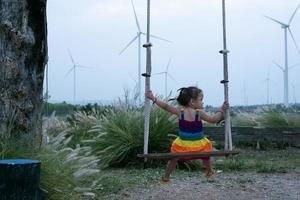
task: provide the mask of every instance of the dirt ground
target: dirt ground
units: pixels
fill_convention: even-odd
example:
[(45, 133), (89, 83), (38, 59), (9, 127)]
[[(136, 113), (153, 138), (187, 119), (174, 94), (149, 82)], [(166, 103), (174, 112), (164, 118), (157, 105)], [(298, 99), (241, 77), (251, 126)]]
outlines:
[(197, 172), (191, 172), (188, 177), (180, 178), (173, 177), (170, 183), (163, 184), (158, 181), (157, 183), (145, 186), (140, 186), (122, 192), (117, 196), (111, 198), (115, 199), (136, 200), (239, 200), (243, 199), (250, 200), (300, 200), (300, 171), (292, 171), (294, 172), (268, 174), (252, 172), (236, 172), (225, 173), (221, 172), (216, 174), (213, 178), (207, 179), (204, 175)]

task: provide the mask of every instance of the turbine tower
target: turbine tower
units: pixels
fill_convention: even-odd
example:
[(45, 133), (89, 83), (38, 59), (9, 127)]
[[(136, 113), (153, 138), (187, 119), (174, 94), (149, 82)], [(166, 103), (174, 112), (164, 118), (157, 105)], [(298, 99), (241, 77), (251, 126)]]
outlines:
[(270, 80), (271, 82), (270, 77), (270, 73), (268, 69), (268, 71), (267, 78), (263, 81), (267, 83), (267, 102), (266, 100), (268, 106), (270, 103)]
[[(125, 46), (119, 54), (120, 55), (136, 40), (138, 40), (138, 89), (139, 105), (141, 102), (141, 35), (145, 35), (147, 34), (141, 31), (143, 30), (141, 30), (137, 16), (134, 5), (132, 0), (131, 0), (131, 4), (133, 9), (136, 25), (138, 30), (135, 37)], [(172, 42), (170, 41), (160, 37), (155, 36), (150, 34), (150, 37), (155, 38), (159, 40), (160, 40), (168, 42)]]
[(167, 100), (168, 90), (167, 84), (168, 78), (168, 77), (172, 79), (173, 81), (177, 82), (170, 74), (168, 71), (169, 65), (170, 67), (171, 59), (172, 58), (170, 58), (166, 67), (166, 70), (165, 71), (153, 74), (153, 75), (157, 75), (164, 74), (165, 82), (165, 97)]
[(292, 88), (293, 88), (293, 92), (294, 104), (298, 103), (297, 102), (295, 90), (295, 86), (292, 82), (291, 84)]
[(300, 51), (294, 37), (292, 32), (290, 28), (290, 25), (296, 13), (300, 6), (300, 4), (299, 4), (290, 18), (287, 24), (272, 18), (268, 16), (264, 16), (267, 18), (281, 25), (281, 29), (282, 27), (284, 31), (284, 55), (285, 59), (284, 68), (282, 68), (284, 75), (284, 104), (285, 106), (289, 106), (289, 91), (288, 86), (289, 88), (288, 79), (288, 72), (289, 68), (288, 61), (288, 51), (287, 36), (287, 32), (289, 32), (295, 46), (297, 50), (299, 55), (300, 55)]
[(73, 71), (73, 102), (75, 105), (76, 101), (76, 68), (90, 68), (82, 65), (77, 65), (74, 60), (72, 56), (71, 52), (68, 48), (68, 53), (70, 57), (71, 61), (73, 65), (69, 71), (67, 72), (65, 76), (66, 76)]

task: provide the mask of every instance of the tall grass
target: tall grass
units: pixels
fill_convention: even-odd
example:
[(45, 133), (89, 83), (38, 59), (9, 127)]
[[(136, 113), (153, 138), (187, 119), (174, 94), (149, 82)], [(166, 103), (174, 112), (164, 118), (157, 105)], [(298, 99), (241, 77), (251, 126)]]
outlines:
[(269, 110), (261, 115), (261, 116), (257, 118), (258, 123), (263, 127), (285, 127), (289, 126), (289, 124), (288, 120), (287, 115), (276, 110)]
[(239, 112), (234, 113), (231, 120), (233, 128), (234, 127), (258, 126), (258, 122), (257, 121), (258, 115), (254, 113), (250, 113), (238, 111)]
[[(121, 109), (113, 111), (113, 110), (103, 118), (100, 125), (94, 127), (88, 132), (97, 133), (97, 137), (93, 138), (92, 144), (94, 151), (100, 158), (102, 167), (130, 164), (132, 162), (136, 162), (136, 153), (143, 153), (143, 145), (144, 141), (143, 130), (144, 120), (142, 111), (137, 109), (135, 110), (122, 107)], [(157, 108), (155, 108), (151, 114), (150, 121), (149, 152), (157, 152), (168, 151), (170, 146), (170, 140), (168, 136), (169, 133), (174, 133), (177, 124), (175, 118)]]
[(91, 113), (88, 113), (84, 111), (78, 111), (74, 112), (71, 116), (67, 117), (67, 121), (68, 125), (67, 134), (71, 139), (69, 146), (74, 147), (78, 144), (82, 144), (82, 142), (81, 141), (90, 139), (94, 137), (93, 132), (89, 132), (90, 129), (98, 124), (102, 117), (102, 113), (98, 113), (97, 110), (93, 109)]
[(242, 111), (237, 112), (232, 115), (232, 126), (235, 127), (247, 126), (266, 127), (300, 127), (300, 115), (297, 111), (289, 112), (285, 112), (285, 110), (278, 108), (264, 108), (253, 113), (245, 112), (240, 112)]
[(8, 110), (3, 111), (2, 115), (3, 117), (4, 123), (1, 124), (0, 131), (0, 158), (2, 158), (3, 159), (7, 153), (8, 153), (12, 146), (14, 146), (14, 143), (19, 143), (22, 141), (20, 140), (19, 139), (18, 130), (16, 130), (15, 125), (16, 120), (17, 120), (18, 111), (15, 106), (14, 108), (12, 105), (7, 105), (6, 109)]

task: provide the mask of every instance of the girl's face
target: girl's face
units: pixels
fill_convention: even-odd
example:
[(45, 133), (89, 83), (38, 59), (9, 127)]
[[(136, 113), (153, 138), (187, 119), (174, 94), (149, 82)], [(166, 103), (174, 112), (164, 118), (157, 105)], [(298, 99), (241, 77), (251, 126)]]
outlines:
[(203, 107), (203, 96), (204, 95), (200, 94), (197, 99), (192, 99), (190, 104), (192, 108), (193, 107), (195, 109), (202, 109)]

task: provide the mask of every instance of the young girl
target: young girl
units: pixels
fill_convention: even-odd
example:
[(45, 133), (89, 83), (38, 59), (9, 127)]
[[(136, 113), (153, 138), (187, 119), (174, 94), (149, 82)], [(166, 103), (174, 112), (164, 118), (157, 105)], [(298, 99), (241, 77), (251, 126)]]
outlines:
[[(196, 87), (188, 87), (179, 89), (180, 92), (177, 98), (177, 102), (179, 103), (180, 107), (175, 107), (170, 105), (154, 96), (152, 92), (148, 91), (145, 95), (155, 104), (161, 108), (169, 112), (178, 116), (179, 120), (179, 136), (172, 142), (171, 152), (181, 152), (204, 151), (212, 151), (212, 143), (204, 135), (202, 124), (202, 120), (210, 123), (214, 123), (218, 122), (221, 118), (225, 110), (229, 108), (229, 105), (226, 101), (213, 117), (206, 114), (203, 110), (203, 94), (202, 90)], [(171, 174), (174, 170), (176, 166), (178, 160), (183, 160), (202, 159), (207, 171), (206, 174), (207, 177), (213, 176), (214, 172), (211, 166), (210, 157), (195, 157), (193, 158), (182, 158), (180, 159), (176, 158), (169, 160), (166, 170), (165, 174), (162, 178), (162, 182), (168, 182)]]

